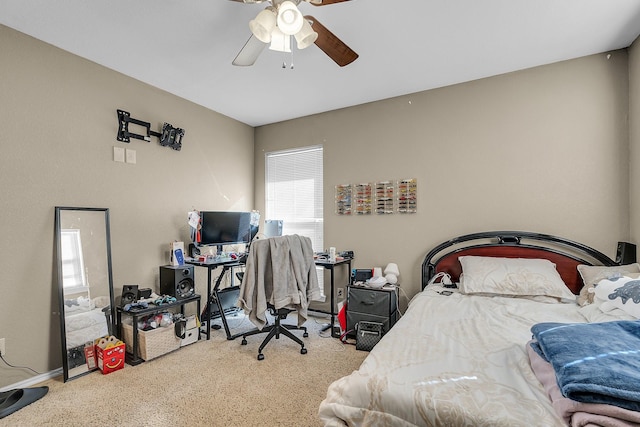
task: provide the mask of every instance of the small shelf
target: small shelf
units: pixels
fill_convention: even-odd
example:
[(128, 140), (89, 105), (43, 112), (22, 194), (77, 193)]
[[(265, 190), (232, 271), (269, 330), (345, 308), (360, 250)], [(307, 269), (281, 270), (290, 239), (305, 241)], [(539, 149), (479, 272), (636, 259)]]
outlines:
[(369, 183), (355, 184), (353, 190), (354, 195), (353, 195), (355, 203), (355, 214), (362, 215), (371, 214), (373, 205), (372, 200), (372, 185)]
[(336, 213), (339, 215), (350, 215), (352, 211), (352, 193), (350, 184), (346, 184), (342, 185), (337, 185), (335, 188), (335, 195)]
[(383, 181), (375, 183), (375, 214), (392, 214), (394, 211), (394, 199), (395, 187), (393, 181)]
[(398, 191), (397, 195), (398, 201), (398, 213), (417, 213), (417, 179), (403, 179), (398, 182)]
[(158, 305), (153, 304), (149, 304), (147, 308), (133, 308), (127, 312), (121, 307), (116, 307), (116, 313), (117, 319), (116, 324), (120, 339), (124, 340), (124, 330), (122, 322), (122, 314), (131, 316), (132, 320), (132, 334), (131, 353), (127, 352), (126, 357), (127, 363), (133, 366), (141, 363), (145, 361), (139, 356), (139, 342), (137, 322), (143, 316), (162, 312), (172, 308), (179, 308), (181, 313), (184, 314), (184, 306), (189, 303), (195, 302), (197, 305), (196, 317), (200, 312), (200, 303), (201, 297), (197, 293), (187, 298), (180, 299), (175, 302)]

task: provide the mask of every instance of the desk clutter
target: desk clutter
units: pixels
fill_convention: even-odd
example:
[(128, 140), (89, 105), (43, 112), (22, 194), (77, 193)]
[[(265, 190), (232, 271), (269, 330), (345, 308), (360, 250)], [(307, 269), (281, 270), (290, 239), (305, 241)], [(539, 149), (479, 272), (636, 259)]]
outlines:
[(120, 306), (126, 311), (133, 309), (148, 308), (150, 304), (157, 306), (174, 303), (180, 300), (192, 297), (195, 293), (194, 269), (192, 265), (183, 265), (177, 266), (171, 265), (159, 266), (160, 294), (155, 293), (149, 288), (141, 288), (137, 285), (124, 285), (123, 287)]
[(159, 306), (174, 303), (178, 300), (174, 296), (166, 295), (160, 296), (154, 293), (152, 297), (145, 299), (126, 304), (122, 307), (124, 311), (130, 311), (135, 309), (148, 308), (150, 307), (150, 304), (157, 306)]
[[(186, 317), (180, 313), (161, 312), (148, 315), (137, 320), (138, 343), (138, 352), (137, 356), (146, 361), (150, 360), (193, 343), (197, 341), (199, 336), (198, 332), (199, 322), (198, 318), (194, 315)], [(133, 353), (133, 327), (131, 322), (122, 321), (122, 330), (127, 352)]]
[(163, 295), (152, 294), (149, 301), (138, 301), (124, 306), (116, 308), (116, 326), (126, 345), (126, 362), (133, 366), (175, 350), (183, 346), (196, 342), (199, 338), (200, 321), (196, 314), (187, 316), (185, 312), (185, 305), (195, 304), (195, 313), (200, 312), (200, 295), (194, 294), (184, 299)]
[(330, 262), (341, 261), (347, 259), (354, 259), (354, 251), (348, 250), (338, 252), (334, 247), (329, 248), (331, 249), (320, 252), (316, 252), (314, 255), (314, 259), (317, 261), (326, 261)]
[(187, 257), (185, 262), (193, 262), (205, 264), (215, 263), (234, 262), (243, 262), (246, 260), (247, 254), (243, 252), (223, 252), (215, 254), (209, 254), (197, 255), (193, 257)]
[(381, 267), (376, 267), (372, 269), (356, 269), (352, 270), (351, 279), (351, 283), (354, 285), (368, 287), (376, 289), (380, 289), (388, 285), (392, 285), (393, 286), (398, 284), (400, 273), (397, 264), (389, 262), (383, 271)]

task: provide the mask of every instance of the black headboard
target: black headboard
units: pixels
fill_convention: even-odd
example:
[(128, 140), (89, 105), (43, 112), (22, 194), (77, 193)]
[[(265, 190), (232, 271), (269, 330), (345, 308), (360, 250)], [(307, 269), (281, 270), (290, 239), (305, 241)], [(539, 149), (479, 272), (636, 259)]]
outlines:
[(559, 237), (539, 233), (515, 231), (488, 231), (460, 236), (442, 243), (438, 245), (425, 256), (422, 266), (422, 285), (423, 289), (434, 275), (440, 272), (446, 272), (451, 275), (453, 281), (457, 281), (462, 269), (457, 257), (465, 255), (490, 256), (512, 258), (540, 258), (547, 259), (556, 264), (556, 268), (567, 286), (575, 293), (578, 294), (583, 285), (577, 270), (578, 264), (614, 266), (616, 262), (604, 254), (588, 246)]

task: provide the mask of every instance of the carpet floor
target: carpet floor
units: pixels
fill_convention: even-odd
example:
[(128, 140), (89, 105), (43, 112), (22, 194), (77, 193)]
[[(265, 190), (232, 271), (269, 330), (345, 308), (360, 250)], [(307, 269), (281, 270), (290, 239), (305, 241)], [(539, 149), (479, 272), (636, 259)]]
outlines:
[[(266, 359), (257, 361), (257, 350), (265, 335), (248, 336), (248, 345), (241, 345), (241, 338), (231, 341), (227, 340), (223, 330), (211, 330), (211, 340), (207, 341), (203, 333), (200, 341), (136, 366), (127, 365), (123, 369), (104, 375), (97, 371), (65, 383), (59, 377), (40, 384), (49, 386), (49, 393), (41, 399), (0, 420), (0, 426), (101, 426), (105, 425), (158, 426), (278, 426), (313, 427), (322, 425), (317, 414), (319, 405), (324, 398), (330, 383), (358, 368), (368, 353), (356, 350), (354, 346), (342, 344), (338, 339), (328, 337), (329, 331), (321, 332), (322, 325), (327, 319), (312, 317), (304, 324), (309, 330), (309, 337), (304, 339), (308, 354), (300, 355), (300, 346), (284, 336), (270, 342), (263, 351)], [(228, 319), (233, 333), (252, 329), (252, 325), (243, 314)], [(295, 312), (285, 322), (295, 323)]]

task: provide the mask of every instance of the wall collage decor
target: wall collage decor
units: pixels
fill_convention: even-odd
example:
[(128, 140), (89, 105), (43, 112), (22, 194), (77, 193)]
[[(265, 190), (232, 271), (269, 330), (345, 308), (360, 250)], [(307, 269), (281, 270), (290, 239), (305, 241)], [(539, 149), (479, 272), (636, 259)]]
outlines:
[(335, 194), (336, 212), (341, 215), (351, 215), (351, 199), (352, 193), (350, 184), (347, 185), (337, 185), (335, 189)]
[(417, 179), (413, 178), (395, 181), (391, 180), (372, 183), (344, 184), (335, 186), (335, 195), (336, 215), (368, 215), (373, 213), (383, 215), (397, 213), (417, 213)]

